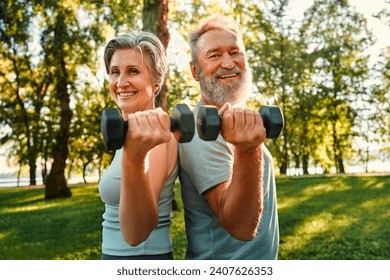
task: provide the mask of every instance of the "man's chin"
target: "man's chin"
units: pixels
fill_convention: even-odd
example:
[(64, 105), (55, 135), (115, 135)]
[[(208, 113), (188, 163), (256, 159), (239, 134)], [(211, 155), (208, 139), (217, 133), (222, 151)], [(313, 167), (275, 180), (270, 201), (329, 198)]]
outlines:
[(219, 107), (223, 106), (224, 104), (228, 102), (234, 106), (232, 107), (241, 107), (245, 105), (246, 101), (246, 97), (242, 97), (242, 96), (239, 97), (235, 96), (231, 96), (230, 98), (226, 96), (221, 97), (211, 96), (207, 94), (204, 94), (207, 100)]

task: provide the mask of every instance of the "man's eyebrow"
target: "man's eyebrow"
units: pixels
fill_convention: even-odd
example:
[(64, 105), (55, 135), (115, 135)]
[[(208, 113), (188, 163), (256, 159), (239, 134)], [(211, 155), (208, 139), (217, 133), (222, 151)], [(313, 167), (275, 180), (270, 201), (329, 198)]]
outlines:
[(219, 48), (215, 48), (207, 50), (206, 55), (208, 55), (210, 53), (217, 52), (221, 49)]
[[(210, 49), (206, 51), (205, 55), (209, 55), (208, 54), (221, 51), (221, 48), (219, 47), (215, 47), (217, 48)], [(240, 50), (240, 48), (236, 46), (232, 47), (234, 46), (230, 47), (229, 46), (229, 51), (236, 50)]]

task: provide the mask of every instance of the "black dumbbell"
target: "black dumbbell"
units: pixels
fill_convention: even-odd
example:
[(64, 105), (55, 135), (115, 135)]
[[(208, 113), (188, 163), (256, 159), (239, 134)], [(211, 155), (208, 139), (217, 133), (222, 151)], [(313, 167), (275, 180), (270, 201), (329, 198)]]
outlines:
[[(101, 126), (104, 143), (109, 150), (114, 150), (119, 149), (123, 146), (125, 138), (128, 128), (128, 121), (123, 120), (122, 116), (117, 109), (113, 108), (109, 108), (102, 111)], [(170, 131), (180, 131), (181, 135), (179, 141), (181, 143), (188, 142), (192, 140), (194, 133), (195, 127), (193, 114), (190, 108), (185, 104), (178, 104), (174, 106), (172, 112), (172, 116), (170, 117), (171, 125)]]
[[(205, 105), (200, 107), (197, 116), (197, 130), (200, 138), (206, 141), (214, 141), (218, 136), (221, 129), (221, 118), (216, 107), (207, 105)], [(270, 105), (265, 105), (260, 108), (259, 112), (262, 118), (264, 126), (266, 130), (266, 138), (277, 138), (280, 134), (283, 128), (284, 124), (284, 119), (281, 110), (278, 106)]]

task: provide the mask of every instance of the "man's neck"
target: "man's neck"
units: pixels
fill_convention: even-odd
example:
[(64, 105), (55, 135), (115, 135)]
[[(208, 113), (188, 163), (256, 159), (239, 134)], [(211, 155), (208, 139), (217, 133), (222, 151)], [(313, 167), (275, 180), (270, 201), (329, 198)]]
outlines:
[(217, 107), (219, 110), (221, 107), (221, 106), (212, 102), (212, 101), (208, 99), (203, 95), (201, 97), (201, 102), (205, 104), (206, 105), (211, 105)]
[[(223, 106), (214, 103), (203, 95), (202, 94), (200, 101), (206, 105), (211, 105), (217, 107), (219, 109)], [(245, 107), (245, 103), (247, 103), (243, 100), (242, 102), (230, 103), (232, 104), (232, 108), (241, 108)]]

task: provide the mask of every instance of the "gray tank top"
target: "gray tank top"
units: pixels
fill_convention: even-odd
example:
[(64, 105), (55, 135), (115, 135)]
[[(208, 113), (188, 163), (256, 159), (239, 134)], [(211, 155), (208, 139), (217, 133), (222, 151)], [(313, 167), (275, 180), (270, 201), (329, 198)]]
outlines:
[(162, 189), (159, 200), (158, 205), (159, 221), (157, 227), (152, 231), (147, 240), (136, 246), (131, 246), (123, 239), (119, 223), (119, 206), (122, 171), (121, 165), (122, 149), (116, 151), (113, 161), (102, 177), (99, 184), (99, 192), (102, 200), (105, 204), (105, 211), (103, 215), (102, 244), (102, 253), (109, 255), (118, 256), (152, 255), (168, 253), (172, 251), (172, 242), (169, 235), (169, 227), (171, 223), (172, 213), (172, 201), (174, 197), (174, 192), (173, 187), (178, 174), (179, 167), (177, 162), (172, 173), (166, 180)]

